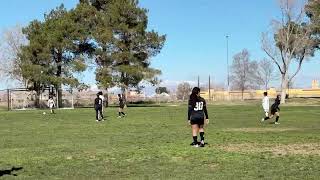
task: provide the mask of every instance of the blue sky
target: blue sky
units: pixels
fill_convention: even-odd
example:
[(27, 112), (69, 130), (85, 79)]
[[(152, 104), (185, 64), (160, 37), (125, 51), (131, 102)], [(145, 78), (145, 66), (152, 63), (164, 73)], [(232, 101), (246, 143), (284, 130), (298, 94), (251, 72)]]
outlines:
[[(167, 35), (167, 41), (165, 46), (161, 53), (157, 57), (153, 58), (152, 66), (161, 69), (163, 74), (161, 78), (167, 86), (183, 81), (195, 81), (198, 74), (204, 82), (209, 74), (213, 76), (215, 81), (221, 83), (225, 82), (227, 76), (226, 69), (226, 35), (230, 35), (229, 44), (229, 51), (230, 63), (232, 60), (232, 56), (246, 47), (251, 54), (252, 59), (260, 59), (266, 56), (261, 49), (260, 39), (262, 32), (266, 31), (269, 27), (271, 19), (279, 17), (278, 13), (277, 0), (269, 0), (265, 1), (255, 0), (245, 0), (241, 1), (227, 0), (222, 1), (218, 0), (151, 0), (140, 0), (141, 6), (149, 9), (149, 28), (154, 29), (160, 33)], [(40, 0), (10, 0), (10, 1), (0, 1), (0, 29), (2, 29), (13, 26), (18, 23), (25, 25), (30, 21), (34, 19), (42, 19), (44, 12), (46, 12), (62, 3), (68, 8), (74, 7), (78, 0), (52, 0), (48, 1)], [(319, 69), (320, 67), (319, 55), (311, 61), (306, 63), (296, 80), (296, 85), (309, 87), (312, 79), (320, 79)], [(88, 72), (83, 77), (83, 81), (93, 84), (94, 80), (93, 72)], [(0, 89), (5, 87), (4, 83), (0, 83)], [(279, 84), (275, 81), (275, 85)]]

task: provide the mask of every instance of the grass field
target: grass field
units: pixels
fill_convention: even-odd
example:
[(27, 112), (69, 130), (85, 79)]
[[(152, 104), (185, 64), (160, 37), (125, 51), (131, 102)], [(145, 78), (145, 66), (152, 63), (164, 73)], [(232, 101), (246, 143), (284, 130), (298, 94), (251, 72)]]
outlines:
[[(231, 106), (213, 105), (209, 107), (209, 114), (211, 121), (206, 130), (206, 139), (209, 144), (204, 148), (194, 148), (189, 146), (192, 140), (190, 129), (186, 123), (186, 106), (158, 107), (134, 107), (127, 109), (129, 115), (124, 119), (116, 119), (116, 108), (107, 109), (108, 121), (98, 123), (94, 121), (94, 111), (90, 109), (62, 110), (53, 115), (43, 115), (41, 111), (30, 111), (0, 112), (0, 179), (135, 179), (300, 179), (319, 179), (320, 175), (320, 107), (287, 106), (281, 108), (280, 125), (259, 122), (263, 113), (258, 104)], [(15, 171), (10, 171), (12, 167), (19, 168)]]

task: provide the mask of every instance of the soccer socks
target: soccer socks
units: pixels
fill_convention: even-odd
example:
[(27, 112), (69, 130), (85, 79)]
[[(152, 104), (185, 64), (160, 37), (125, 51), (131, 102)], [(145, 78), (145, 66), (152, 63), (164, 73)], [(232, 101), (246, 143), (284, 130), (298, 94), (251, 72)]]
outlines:
[(193, 142), (196, 143), (197, 143), (197, 136), (193, 136)]
[(266, 120), (271, 119), (269, 117), (265, 117), (264, 120)]
[(279, 116), (276, 117), (276, 122), (278, 122), (279, 118)]
[(125, 115), (124, 111), (123, 113), (122, 111), (121, 114)]
[(121, 116), (121, 112), (117, 113), (120, 115), (118, 116)]
[(204, 132), (200, 132), (200, 135), (201, 141), (204, 141)]

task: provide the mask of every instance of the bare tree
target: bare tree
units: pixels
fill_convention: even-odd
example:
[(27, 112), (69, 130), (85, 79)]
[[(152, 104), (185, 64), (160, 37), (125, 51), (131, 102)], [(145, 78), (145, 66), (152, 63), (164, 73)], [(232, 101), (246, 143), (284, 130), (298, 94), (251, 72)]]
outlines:
[(277, 74), (276, 76), (275, 69), (273, 63), (269, 60), (265, 58), (258, 62), (258, 64), (257, 79), (259, 84), (263, 85), (263, 86), (266, 91), (270, 88), (269, 87), (270, 82), (277, 79)]
[(183, 101), (187, 99), (191, 91), (191, 85), (189, 83), (185, 82), (180, 84), (179, 83), (177, 90), (177, 97), (179, 100), (183, 100)]
[(250, 56), (249, 52), (245, 49), (233, 57), (233, 61), (231, 67), (231, 80), (233, 89), (237, 89), (241, 90), (242, 96), (242, 100), (244, 99), (243, 95), (245, 90), (257, 87), (257, 85), (256, 81), (257, 77), (256, 70), (258, 66), (257, 62), (253, 61), (250, 60)]
[[(280, 7), (282, 16), (280, 20), (272, 20), (272, 30), (262, 35), (262, 48), (272, 61), (277, 67), (280, 72), (281, 76), (281, 103), (285, 103), (286, 92), (288, 84), (298, 73), (302, 66), (303, 62), (313, 55), (315, 50), (315, 41), (313, 40), (311, 35), (312, 31), (309, 22), (305, 22), (305, 14), (304, 10), (303, 5), (299, 5), (295, 0), (280, 0)], [(290, 67), (295, 62), (297, 63), (297, 67), (294, 71)], [(290, 72), (295, 72), (291, 75)]]
[(19, 82), (20, 83), (25, 83), (21, 75), (21, 71), (19, 68), (19, 60), (18, 55), (20, 52), (22, 46), (28, 44), (27, 40), (25, 36), (22, 32), (22, 28), (19, 24), (15, 26), (10, 28), (3, 31), (1, 35), (1, 40), (0, 49), (1, 47), (0, 56), (0, 75), (2, 75), (2, 79), (11, 80), (9, 81), (15, 80)]

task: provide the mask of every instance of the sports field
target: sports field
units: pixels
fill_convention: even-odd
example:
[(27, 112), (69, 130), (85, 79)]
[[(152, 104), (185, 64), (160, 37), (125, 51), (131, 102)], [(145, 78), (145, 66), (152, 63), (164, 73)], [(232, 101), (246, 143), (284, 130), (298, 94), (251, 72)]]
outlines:
[(291, 106), (281, 107), (280, 125), (266, 123), (260, 124), (262, 114), (260, 105), (254, 103), (250, 105), (213, 105), (209, 106), (210, 123), (207, 127), (205, 136), (208, 144), (205, 148), (195, 148), (188, 145), (192, 142), (191, 131), (186, 122), (186, 106), (148, 107), (132, 107), (127, 109), (128, 115), (125, 119), (117, 119), (117, 108), (109, 108), (106, 113), (108, 116), (107, 121), (99, 123), (95, 122), (93, 109), (60, 110), (54, 115), (47, 114), (43, 116), (42, 111), (16, 111), (12, 112), (0, 111), (0, 179), (154, 179), (319, 179), (320, 175), (320, 106)]

